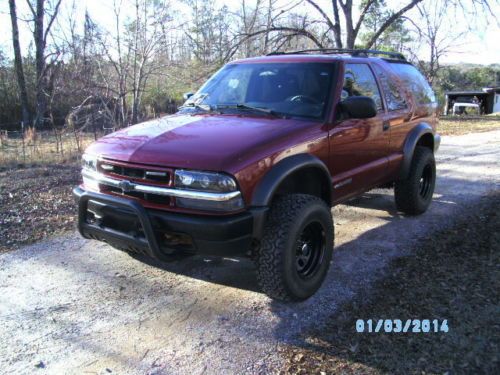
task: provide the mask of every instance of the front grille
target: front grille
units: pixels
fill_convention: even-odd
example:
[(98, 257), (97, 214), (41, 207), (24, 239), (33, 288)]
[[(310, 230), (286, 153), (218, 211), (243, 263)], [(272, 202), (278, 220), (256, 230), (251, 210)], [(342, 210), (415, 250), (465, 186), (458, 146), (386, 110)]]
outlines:
[(103, 161), (99, 163), (99, 168), (102, 173), (126, 179), (142, 180), (148, 182), (166, 184), (171, 184), (171, 172), (167, 170), (162, 170), (150, 168), (141, 168), (112, 163), (112, 162)]
[[(145, 167), (134, 165), (127, 165), (121, 162), (117, 162), (104, 160), (98, 163), (98, 171), (110, 177), (144, 183), (156, 186), (168, 187), (172, 185), (172, 171), (168, 169)], [(101, 191), (104, 192), (114, 193), (122, 195), (136, 198), (156, 204), (169, 205), (171, 201), (171, 197), (156, 194), (136, 192), (123, 192), (121, 188), (111, 186), (101, 185)]]
[(153, 203), (165, 205), (170, 205), (171, 197), (155, 194), (136, 192), (123, 192), (120, 188), (108, 186), (102, 186), (101, 190), (104, 192), (110, 192), (140, 199)]

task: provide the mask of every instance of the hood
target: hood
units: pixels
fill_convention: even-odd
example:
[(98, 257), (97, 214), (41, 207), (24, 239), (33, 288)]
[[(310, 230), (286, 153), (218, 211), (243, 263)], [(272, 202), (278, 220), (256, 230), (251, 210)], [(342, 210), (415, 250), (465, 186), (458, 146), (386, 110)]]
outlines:
[(126, 128), (101, 138), (90, 146), (86, 152), (95, 155), (115, 160), (168, 167), (219, 171), (236, 172), (241, 164), (249, 157), (260, 154), (264, 157), (270, 153), (288, 138), (292, 134), (308, 125), (308, 121), (300, 120), (275, 118), (271, 117), (254, 117), (230, 115), (173, 115), (150, 121)]

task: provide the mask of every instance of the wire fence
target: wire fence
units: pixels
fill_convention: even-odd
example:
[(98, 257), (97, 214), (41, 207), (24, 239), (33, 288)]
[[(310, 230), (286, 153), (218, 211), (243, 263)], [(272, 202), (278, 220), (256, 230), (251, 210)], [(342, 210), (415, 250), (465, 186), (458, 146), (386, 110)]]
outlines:
[(57, 163), (66, 162), (78, 158), (88, 145), (100, 137), (114, 130), (115, 129), (108, 129), (97, 132), (85, 132), (57, 130), (46, 130), (38, 131), (33, 128), (28, 128), (17, 131), (0, 130), (0, 167), (7, 167), (25, 164), (36, 164)]
[[(19, 124), (19, 130), (12, 131), (8, 130), (0, 130), (0, 167), (8, 167), (25, 164), (34, 164), (57, 163), (69, 161), (79, 157), (86, 147), (95, 140), (114, 131), (116, 129), (104, 127), (91, 131), (73, 130), (67, 127), (58, 129), (38, 131), (31, 127), (25, 128)], [(464, 123), (467, 122), (487, 122), (500, 121), (500, 116), (440, 116), (441, 120)]]

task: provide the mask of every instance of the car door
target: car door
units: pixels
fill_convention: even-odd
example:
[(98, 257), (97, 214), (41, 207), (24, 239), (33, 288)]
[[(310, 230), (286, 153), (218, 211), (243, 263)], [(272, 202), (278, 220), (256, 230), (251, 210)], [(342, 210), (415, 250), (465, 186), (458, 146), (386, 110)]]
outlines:
[[(339, 202), (377, 185), (387, 176), (388, 150), (390, 139), (388, 129), (383, 120), (385, 111), (380, 89), (371, 68), (368, 63), (345, 63), (343, 71), (343, 84), (341, 96), (339, 102), (351, 96), (367, 96), (373, 98), (377, 106), (378, 113), (376, 117), (368, 119), (351, 119), (335, 120), (329, 134), (330, 156), (330, 170), (332, 174), (334, 190), (334, 202)], [(338, 119), (338, 109), (335, 115)]]
[(390, 139), (388, 153), (388, 174), (394, 176), (398, 173), (403, 156), (402, 150), (403, 144), (411, 128), (415, 123), (411, 121), (412, 112), (409, 108), (409, 92), (403, 92), (401, 80), (386, 68), (378, 64), (371, 64), (383, 93), (386, 111), (383, 117), (384, 124), (389, 127)]

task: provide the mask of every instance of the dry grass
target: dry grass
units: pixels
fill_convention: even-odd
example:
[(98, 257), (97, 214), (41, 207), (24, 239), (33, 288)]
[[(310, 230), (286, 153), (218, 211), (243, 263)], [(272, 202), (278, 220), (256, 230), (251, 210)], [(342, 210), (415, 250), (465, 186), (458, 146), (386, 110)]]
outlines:
[(24, 138), (21, 132), (8, 132), (2, 131), (0, 134), (0, 170), (17, 167), (23, 167), (29, 165), (50, 165), (68, 162), (77, 160), (85, 148), (94, 141), (94, 135), (90, 133), (78, 134), (78, 143), (74, 134), (70, 133), (63, 134), (58, 142), (54, 133), (48, 131), (38, 132), (29, 128), (24, 133)]
[(489, 131), (496, 130), (500, 129), (500, 118), (487, 116), (483, 116), (483, 117), (466, 119), (468, 118), (463, 118), (441, 119), (438, 126), (438, 132), (442, 135), (461, 135), (471, 133), (484, 132)]
[[(49, 165), (61, 163), (66, 163), (77, 160), (85, 148), (94, 141), (94, 135), (91, 133), (83, 133), (78, 135), (78, 141), (73, 133), (67, 132), (60, 137), (60, 142), (58, 142), (54, 133), (49, 131), (37, 132), (31, 129), (27, 129), (24, 134), (24, 140), (21, 132), (10, 132), (0, 131), (0, 169), (16, 167), (23, 167), (27, 165)], [(476, 132), (482, 132), (500, 129), (500, 118), (497, 116), (484, 116), (482, 117), (466, 118), (460, 117), (441, 119), (439, 124), (438, 131), (441, 135), (459, 135)]]
[[(421, 240), (415, 255), (395, 260), (386, 273), (386, 277), (377, 282), (373, 289), (356, 297), (354, 301), (343, 306), (325, 323), (310, 332), (303, 333), (303, 344), (283, 349), (288, 360), (282, 373), (293, 374), (497, 374), (500, 367), (499, 351), (500, 343), (499, 301), (500, 279), (500, 193), (484, 198), (479, 205), (468, 211), (458, 224), (451, 228)], [(449, 333), (356, 333), (355, 324), (357, 319), (380, 319), (448, 319)]]

